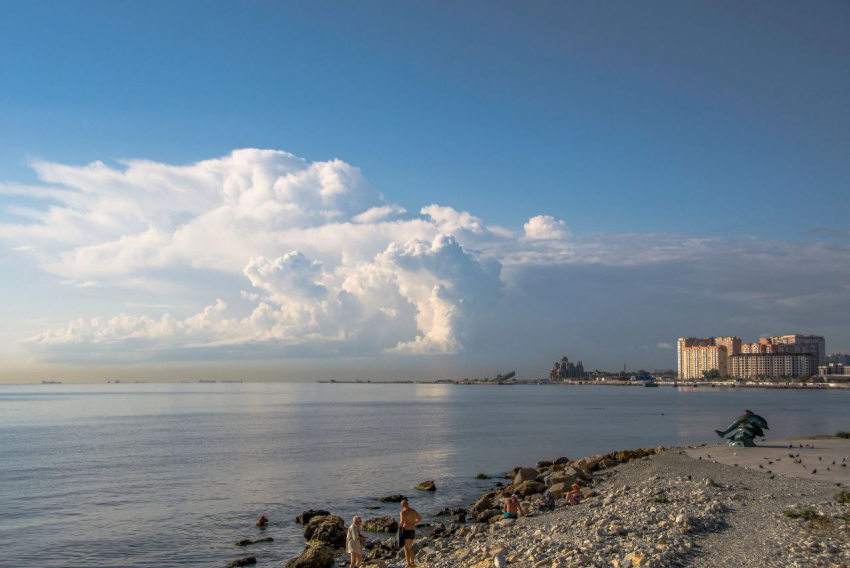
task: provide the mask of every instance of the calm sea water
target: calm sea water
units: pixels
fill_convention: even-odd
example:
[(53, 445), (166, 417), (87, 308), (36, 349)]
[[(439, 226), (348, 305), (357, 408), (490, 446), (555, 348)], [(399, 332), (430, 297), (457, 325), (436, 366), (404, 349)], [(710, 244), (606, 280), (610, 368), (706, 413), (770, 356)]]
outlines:
[[(494, 483), (471, 479), (478, 472), (497, 474), (516, 466), (562, 455), (574, 458), (599, 452), (650, 445), (717, 442), (713, 429), (725, 427), (747, 407), (768, 418), (772, 438), (850, 430), (850, 391), (821, 391), (533, 386), (501, 387), (431, 385), (222, 384), (110, 384), (0, 386), (0, 562), (31, 566), (142, 566), (187, 565), (220, 566), (248, 552), (264, 564), (280, 564), (303, 549), (303, 540), (292, 518), (305, 508), (326, 508), (348, 520), (356, 512), (364, 516), (397, 515), (397, 505), (391, 503), (378, 512), (365, 510), (375, 496), (405, 492), (420, 511), (429, 515), (444, 506), (466, 503)], [(261, 535), (274, 537), (276, 542), (238, 550), (232, 542)], [(411, 489), (426, 478), (435, 480), (439, 491), (429, 495)], [(266, 514), (272, 523), (263, 533), (252, 524), (257, 515)]]

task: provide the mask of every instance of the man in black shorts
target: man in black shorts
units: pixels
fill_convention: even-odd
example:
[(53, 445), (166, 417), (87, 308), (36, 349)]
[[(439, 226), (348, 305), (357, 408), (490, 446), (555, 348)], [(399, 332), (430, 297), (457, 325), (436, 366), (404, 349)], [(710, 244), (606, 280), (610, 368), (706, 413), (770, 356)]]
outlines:
[(421, 517), (416, 510), (410, 507), (406, 498), (401, 503), (400, 524), (402, 532), (403, 542), (403, 546), (407, 563), (407, 567), (412, 567), (416, 566), (414, 559), (414, 553), (412, 548), (415, 532), (416, 524), (421, 521)]

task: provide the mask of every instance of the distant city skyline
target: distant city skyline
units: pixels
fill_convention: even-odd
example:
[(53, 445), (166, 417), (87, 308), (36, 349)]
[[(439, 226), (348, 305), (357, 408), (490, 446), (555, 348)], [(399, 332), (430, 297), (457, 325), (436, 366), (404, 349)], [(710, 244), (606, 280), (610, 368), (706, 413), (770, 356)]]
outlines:
[(850, 352), (850, 234), (845, 217), (850, 201), (850, 99), (850, 15), (846, 4), (778, 2), (631, 5), (475, 3), (366, 5), (335, 2), (288, 4), (203, 2), (125, 4), (38, 2), (4, 4), (0, 44), (0, 382), (200, 379), (315, 380), (346, 376), (364, 379), (452, 379), (517, 371), (519, 376), (544, 378), (562, 354), (601, 370), (676, 368), (678, 337), (711, 337), (728, 329), (746, 338), (799, 333), (824, 335), (829, 353)]

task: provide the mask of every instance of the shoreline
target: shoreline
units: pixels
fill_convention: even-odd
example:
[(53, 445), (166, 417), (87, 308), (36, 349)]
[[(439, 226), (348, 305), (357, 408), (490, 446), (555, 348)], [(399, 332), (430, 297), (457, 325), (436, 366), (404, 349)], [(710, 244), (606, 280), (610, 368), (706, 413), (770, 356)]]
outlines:
[[(828, 444), (835, 455), (850, 460), (850, 441), (832, 436), (817, 436), (777, 441), (755, 448), (730, 448), (724, 444), (659, 448), (615, 452), (559, 463), (537, 462), (538, 479), (495, 487), (470, 507), (462, 507), (471, 520), (463, 524), (443, 523), (432, 528), (429, 535), (414, 540), (419, 565), (446, 568), (454, 566), (474, 567), (563, 568), (578, 566), (612, 566), (619, 567), (680, 565), (695, 566), (850, 566), (850, 505), (835, 500), (836, 494), (850, 486), (850, 474), (845, 473), (844, 483), (779, 474), (771, 476), (755, 467), (739, 467), (704, 457), (711, 453), (737, 455), (755, 450), (750, 457), (758, 460), (766, 452), (788, 452), (786, 444), (803, 445), (813, 452)], [(524, 508), (530, 505), (555, 475), (555, 481), (576, 474), (582, 478), (583, 503), (509, 521), (491, 513), (495, 495), (522, 489)], [(392, 538), (370, 537), (364, 564), (375, 568), (401, 568), (404, 563), (391, 543)], [(325, 567), (348, 565), (348, 555), (344, 553)], [(287, 567), (320, 566), (289, 562)], [(475, 522), (486, 510), (487, 521)]]

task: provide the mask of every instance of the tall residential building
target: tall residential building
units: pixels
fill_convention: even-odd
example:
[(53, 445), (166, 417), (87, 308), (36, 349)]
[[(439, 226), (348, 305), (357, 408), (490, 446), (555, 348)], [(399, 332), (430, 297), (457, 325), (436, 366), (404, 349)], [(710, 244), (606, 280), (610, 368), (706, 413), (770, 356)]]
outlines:
[(729, 355), (741, 353), (742, 344), (739, 337), (728, 337), (690, 338), (679, 338), (677, 342), (677, 351), (678, 377), (682, 379), (702, 379), (704, 371), (717, 370), (721, 376), (727, 376), (727, 360)]
[(742, 343), (739, 337), (728, 336), (730, 337), (721, 337), (713, 338), (716, 346), (726, 346), (727, 354), (729, 356), (740, 354), (742, 349)]
[(745, 353), (729, 357), (728, 362), (729, 375), (736, 378), (749, 379), (776, 377), (814, 376), (817, 371), (816, 359), (814, 355), (804, 353), (762, 352), (764, 353)]
[(802, 334), (791, 334), (780, 336), (770, 336), (761, 338), (760, 343), (776, 346), (776, 352), (780, 353), (809, 354), (815, 356), (817, 366), (825, 365), (827, 361), (825, 349), (825, 340), (822, 336)]

